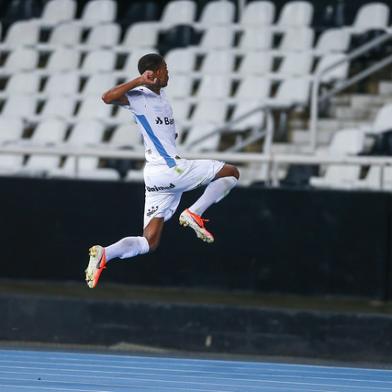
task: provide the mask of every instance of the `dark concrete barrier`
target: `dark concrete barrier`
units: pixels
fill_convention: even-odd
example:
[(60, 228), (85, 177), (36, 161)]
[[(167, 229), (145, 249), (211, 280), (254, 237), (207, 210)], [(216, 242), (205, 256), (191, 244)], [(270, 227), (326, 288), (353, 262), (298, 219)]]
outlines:
[[(274, 189), (257, 188), (238, 189), (220, 203), (210, 208), (205, 215), (212, 220), (208, 226), (215, 235), (216, 243), (208, 245), (196, 239), (193, 233), (178, 226), (178, 213), (165, 226), (161, 247), (155, 253), (126, 261), (112, 262), (101, 278), (107, 281), (154, 286), (180, 286), (306, 294), (324, 294), (358, 296), (385, 299), (389, 298), (391, 245), (391, 195), (386, 193)], [(0, 182), (1, 189), (0, 198), (2, 268), (0, 277), (59, 280), (83, 280), (89, 246), (96, 243), (106, 245), (128, 235), (140, 235), (142, 228), (142, 215), (144, 203), (144, 188), (141, 184), (85, 181), (64, 181), (10, 178), (2, 178)], [(198, 190), (184, 195), (179, 211), (189, 205), (202, 192)]]
[(343, 313), (324, 311), (272, 309), (253, 307), (241, 307), (230, 305), (213, 305), (126, 301), (114, 301), (11, 295), (2, 294), (0, 298), (0, 312), (2, 319), (0, 326), (0, 341), (21, 341), (53, 343), (112, 345), (123, 343), (135, 345), (144, 345), (156, 348), (176, 349), (219, 353), (291, 356), (357, 361), (391, 361), (392, 333), (392, 315), (382, 315)]

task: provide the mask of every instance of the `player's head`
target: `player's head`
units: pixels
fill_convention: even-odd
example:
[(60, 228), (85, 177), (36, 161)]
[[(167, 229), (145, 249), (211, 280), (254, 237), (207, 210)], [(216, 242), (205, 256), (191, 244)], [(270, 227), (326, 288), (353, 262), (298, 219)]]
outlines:
[(151, 53), (152, 54), (147, 54), (143, 56), (139, 59), (138, 65), (138, 69), (141, 75), (147, 70), (153, 71), (154, 75), (157, 79), (157, 84), (161, 87), (166, 87), (169, 79), (168, 74), (167, 66), (165, 61), (163, 57), (159, 54)]

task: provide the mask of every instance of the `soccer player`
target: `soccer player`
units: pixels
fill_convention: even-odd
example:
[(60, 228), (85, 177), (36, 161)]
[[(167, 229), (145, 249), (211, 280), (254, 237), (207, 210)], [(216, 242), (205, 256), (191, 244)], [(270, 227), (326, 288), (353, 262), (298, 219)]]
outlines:
[(148, 54), (140, 58), (138, 65), (140, 76), (128, 82), (119, 85), (104, 93), (102, 98), (105, 103), (120, 105), (134, 114), (144, 140), (146, 163), (144, 170), (145, 192), (144, 228), (142, 236), (126, 237), (107, 247), (95, 245), (89, 249), (90, 260), (86, 270), (86, 281), (90, 288), (96, 287), (100, 276), (108, 261), (117, 258), (124, 259), (154, 251), (159, 244), (164, 222), (170, 219), (177, 209), (183, 192), (207, 185), (203, 194), (193, 205), (183, 211), (179, 218), (179, 223), (183, 226), (192, 228), (200, 239), (208, 243), (214, 242), (214, 237), (206, 228), (202, 216), (208, 207), (224, 198), (236, 184), (239, 177), (239, 170), (234, 166), (213, 160), (187, 160), (179, 157), (176, 148), (176, 132), (172, 109), (162, 88), (166, 87), (169, 79), (167, 67), (163, 57), (157, 54)]

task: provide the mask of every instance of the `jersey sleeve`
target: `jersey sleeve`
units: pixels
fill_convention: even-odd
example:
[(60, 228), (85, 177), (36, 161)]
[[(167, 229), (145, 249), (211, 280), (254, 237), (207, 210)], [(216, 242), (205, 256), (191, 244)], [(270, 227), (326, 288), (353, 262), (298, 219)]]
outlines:
[(140, 108), (142, 104), (143, 99), (143, 95), (141, 91), (137, 90), (130, 90), (125, 94), (128, 101), (128, 105), (124, 105), (122, 106), (130, 110), (134, 113), (136, 114), (140, 113)]

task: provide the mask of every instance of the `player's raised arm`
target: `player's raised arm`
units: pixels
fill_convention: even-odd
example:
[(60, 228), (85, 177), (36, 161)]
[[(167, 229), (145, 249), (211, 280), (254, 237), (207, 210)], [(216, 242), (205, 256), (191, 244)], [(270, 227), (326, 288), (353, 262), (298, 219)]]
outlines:
[(129, 91), (136, 87), (144, 85), (152, 85), (156, 84), (157, 80), (155, 76), (153, 71), (146, 70), (143, 74), (136, 78), (130, 81), (126, 82), (114, 87), (106, 92), (102, 95), (102, 100), (107, 104), (115, 104), (124, 105), (128, 104), (128, 100), (125, 94)]

